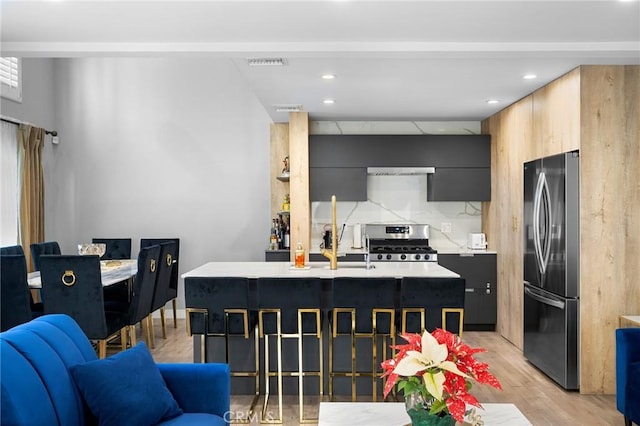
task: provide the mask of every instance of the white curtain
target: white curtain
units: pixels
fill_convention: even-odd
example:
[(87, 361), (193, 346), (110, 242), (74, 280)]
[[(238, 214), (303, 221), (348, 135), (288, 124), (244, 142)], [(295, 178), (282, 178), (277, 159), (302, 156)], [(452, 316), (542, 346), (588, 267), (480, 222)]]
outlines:
[(1, 207), (0, 211), (0, 246), (16, 245), (19, 241), (19, 193), (18, 152), (17, 125), (2, 121), (0, 128), (0, 202)]

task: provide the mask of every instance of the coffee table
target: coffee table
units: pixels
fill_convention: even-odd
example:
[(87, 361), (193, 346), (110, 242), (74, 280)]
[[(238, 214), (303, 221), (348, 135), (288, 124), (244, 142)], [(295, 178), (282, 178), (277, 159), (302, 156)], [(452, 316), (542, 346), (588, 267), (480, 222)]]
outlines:
[[(411, 425), (410, 418), (406, 413), (404, 403), (378, 402), (321, 402), (319, 408), (318, 426), (399, 426)], [(476, 409), (476, 413), (481, 415), (485, 426), (531, 426), (531, 424), (514, 404), (502, 403), (482, 403), (484, 410)]]

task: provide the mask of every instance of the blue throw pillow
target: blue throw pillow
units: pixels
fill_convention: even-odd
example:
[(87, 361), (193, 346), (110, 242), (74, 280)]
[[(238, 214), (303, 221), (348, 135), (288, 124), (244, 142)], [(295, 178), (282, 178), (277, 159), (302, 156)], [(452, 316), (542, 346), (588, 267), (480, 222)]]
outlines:
[(70, 371), (89, 408), (98, 419), (100, 425), (153, 425), (182, 414), (182, 411), (168, 389), (160, 372), (145, 344), (141, 342), (134, 347), (101, 360), (96, 360), (71, 367)]

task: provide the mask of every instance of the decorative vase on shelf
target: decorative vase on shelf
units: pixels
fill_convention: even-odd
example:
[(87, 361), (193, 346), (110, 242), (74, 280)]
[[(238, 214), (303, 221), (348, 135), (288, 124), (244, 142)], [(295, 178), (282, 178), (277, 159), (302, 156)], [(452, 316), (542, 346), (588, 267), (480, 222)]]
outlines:
[(456, 422), (454, 418), (448, 413), (431, 414), (427, 404), (420, 393), (411, 393), (406, 395), (405, 396), (405, 405), (407, 413), (411, 419), (411, 426), (454, 426)]

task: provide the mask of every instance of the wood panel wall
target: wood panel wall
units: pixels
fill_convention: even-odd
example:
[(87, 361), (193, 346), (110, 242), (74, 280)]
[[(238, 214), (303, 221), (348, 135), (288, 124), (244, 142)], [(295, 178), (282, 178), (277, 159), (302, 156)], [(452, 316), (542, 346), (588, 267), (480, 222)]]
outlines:
[(522, 228), (523, 206), (523, 156), (532, 139), (532, 97), (527, 97), (483, 122), (482, 132), (492, 136), (492, 202), (483, 203), (483, 229), (488, 236), (489, 248), (497, 251), (498, 273), (498, 316), (497, 331), (521, 350), (523, 343), (523, 292), (522, 288), (523, 276), (523, 239)]
[(581, 393), (615, 393), (615, 330), (619, 314), (640, 314), (640, 66), (583, 66), (581, 70), (581, 127), (580, 131), (581, 203), (580, 219), (581, 223), (581, 297), (580, 304), (581, 326), (580, 330), (581, 348)]
[(305, 249), (306, 262), (308, 260), (311, 239), (311, 214), (309, 188), (309, 126), (308, 113), (304, 112), (290, 113), (289, 122), (289, 144), (290, 166), (290, 190), (291, 204), (290, 225), (291, 261), (294, 262), (295, 248), (299, 241)]
[(543, 87), (532, 94), (533, 106), (533, 129), (532, 138), (525, 150), (524, 162), (539, 158), (578, 149), (580, 145), (580, 69), (577, 68)]
[(581, 394), (615, 393), (615, 347), (614, 332), (618, 315), (640, 313), (640, 185), (640, 66), (582, 66), (482, 122), (482, 131), (492, 135), (492, 200), (483, 204), (483, 230), (487, 235), (490, 248), (498, 251), (498, 331), (510, 342), (522, 349), (523, 300), (522, 295), (522, 205), (523, 191), (522, 168), (525, 161), (576, 149), (580, 149), (581, 233), (580, 370)]

